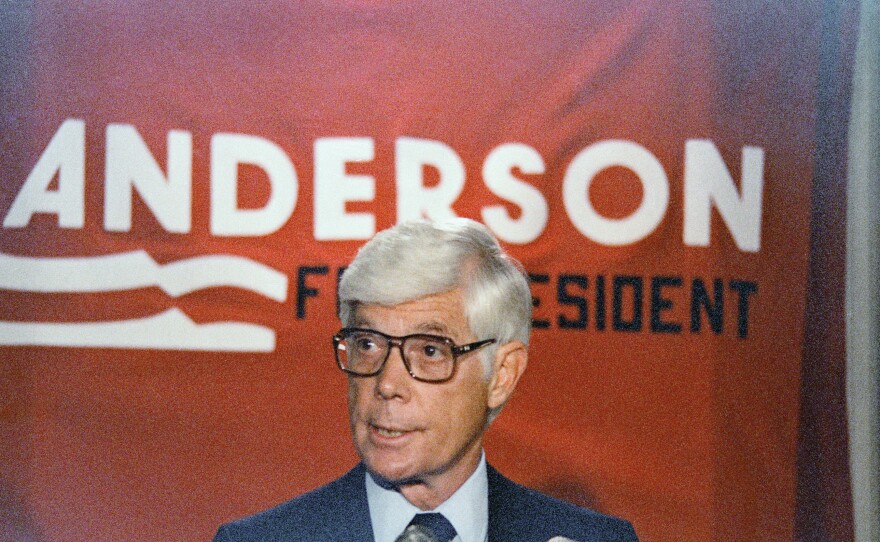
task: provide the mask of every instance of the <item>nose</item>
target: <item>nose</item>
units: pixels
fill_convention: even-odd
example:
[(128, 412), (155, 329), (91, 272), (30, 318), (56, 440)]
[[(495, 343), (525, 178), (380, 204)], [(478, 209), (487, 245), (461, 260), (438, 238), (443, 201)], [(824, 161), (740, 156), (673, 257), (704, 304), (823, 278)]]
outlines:
[(400, 347), (395, 346), (390, 349), (389, 356), (381, 372), (376, 376), (375, 389), (376, 395), (386, 400), (398, 398), (408, 401), (412, 379), (404, 363)]

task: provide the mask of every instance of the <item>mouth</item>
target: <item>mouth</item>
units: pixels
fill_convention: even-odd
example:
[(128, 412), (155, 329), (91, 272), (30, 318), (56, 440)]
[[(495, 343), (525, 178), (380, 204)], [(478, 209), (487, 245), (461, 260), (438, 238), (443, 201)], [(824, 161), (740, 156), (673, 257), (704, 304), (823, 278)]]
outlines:
[(373, 427), (380, 436), (391, 438), (398, 437), (403, 435), (404, 431), (395, 430), (378, 427)]
[(380, 437), (386, 439), (397, 439), (413, 432), (413, 431), (401, 428), (382, 426), (371, 423), (369, 425), (371, 432)]

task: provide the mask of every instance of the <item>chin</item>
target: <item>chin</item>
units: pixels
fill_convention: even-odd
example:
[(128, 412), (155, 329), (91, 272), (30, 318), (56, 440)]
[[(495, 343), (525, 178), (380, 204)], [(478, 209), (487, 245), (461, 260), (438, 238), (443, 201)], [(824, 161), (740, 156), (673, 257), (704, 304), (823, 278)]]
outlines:
[(420, 476), (409, 465), (401, 464), (397, 464), (387, 461), (378, 461), (366, 455), (363, 460), (367, 468), (373, 476), (390, 485), (403, 485), (416, 483), (420, 483)]
[(413, 478), (413, 473), (408, 469), (398, 466), (388, 465), (380, 462), (378, 463), (369, 461), (365, 461), (365, 463), (370, 472), (388, 482), (395, 483), (400, 483), (409, 478)]

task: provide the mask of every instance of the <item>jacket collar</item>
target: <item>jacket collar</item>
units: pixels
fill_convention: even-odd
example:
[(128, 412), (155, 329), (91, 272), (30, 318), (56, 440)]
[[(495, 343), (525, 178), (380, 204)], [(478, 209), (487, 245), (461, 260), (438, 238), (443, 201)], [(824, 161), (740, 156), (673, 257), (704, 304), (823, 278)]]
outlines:
[(331, 520), (324, 523), (324, 529), (327, 535), (325, 539), (342, 542), (373, 542), (373, 530), (368, 505), (365, 483), (366, 470), (363, 464), (359, 464), (340, 478), (331, 483), (329, 487), (329, 495), (334, 497), (335, 502), (328, 504), (325, 513), (332, 511), (334, 516)]

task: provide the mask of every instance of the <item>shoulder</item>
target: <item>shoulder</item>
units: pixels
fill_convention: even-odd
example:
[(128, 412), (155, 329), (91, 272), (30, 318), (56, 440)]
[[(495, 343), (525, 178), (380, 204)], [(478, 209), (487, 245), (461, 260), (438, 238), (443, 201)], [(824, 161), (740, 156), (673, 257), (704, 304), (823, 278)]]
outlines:
[[(348, 529), (355, 534), (360, 530), (371, 533), (364, 483), (364, 468), (359, 465), (346, 474), (326, 485), (259, 513), (221, 526), (214, 538), (214, 542), (233, 542), (299, 540), (353, 540), (359, 537), (344, 536), (340, 531), (339, 517), (349, 518)], [(358, 517), (362, 523), (357, 523)]]
[(495, 535), (492, 540), (512, 540), (522, 541), (533, 540), (544, 542), (555, 536), (561, 536), (582, 542), (633, 542), (637, 540), (634, 529), (628, 521), (574, 505), (538, 492), (509, 480), (490, 466), (488, 470), (489, 484), (490, 528)]

